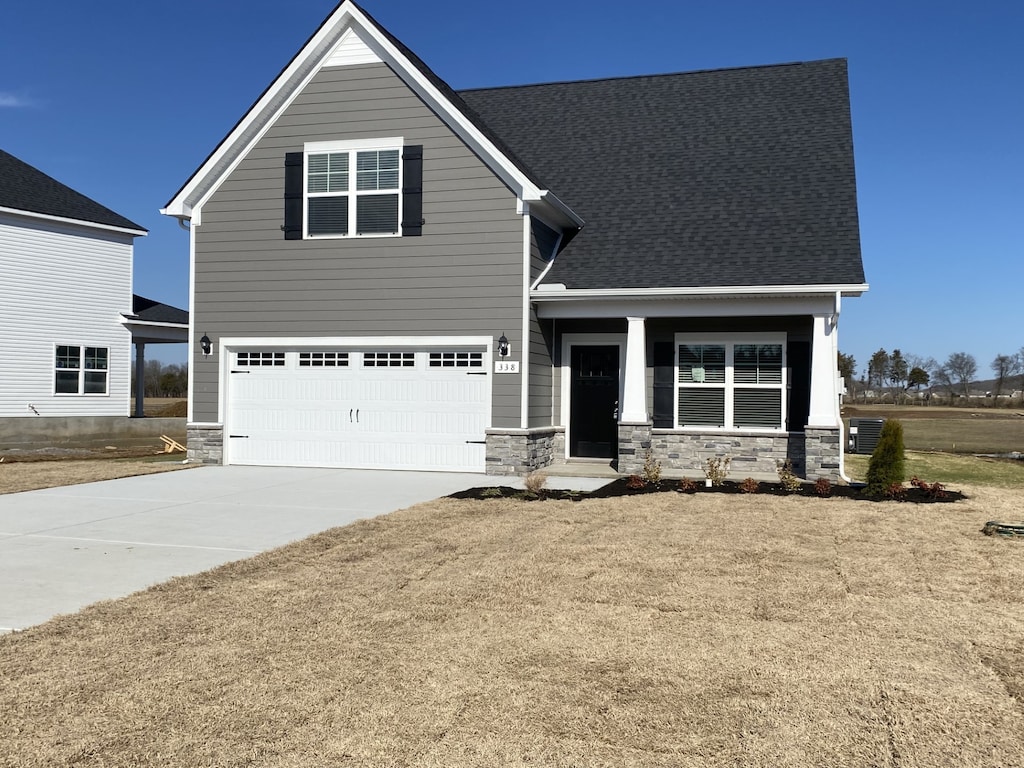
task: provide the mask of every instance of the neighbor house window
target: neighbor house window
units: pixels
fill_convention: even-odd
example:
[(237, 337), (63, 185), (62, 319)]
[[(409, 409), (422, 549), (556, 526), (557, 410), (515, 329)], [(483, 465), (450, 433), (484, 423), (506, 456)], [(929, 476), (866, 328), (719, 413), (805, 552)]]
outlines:
[(109, 348), (65, 345), (57, 345), (55, 355), (55, 379), (54, 390), (56, 394), (79, 395), (83, 394), (104, 395), (108, 394), (108, 374)]
[(785, 422), (785, 338), (755, 334), (745, 338), (729, 339), (677, 335), (677, 369), (676, 426), (693, 427), (719, 429), (783, 429)]
[(378, 236), (400, 234), (401, 184), (401, 138), (356, 142), (314, 142), (306, 145), (305, 179), (306, 237)]

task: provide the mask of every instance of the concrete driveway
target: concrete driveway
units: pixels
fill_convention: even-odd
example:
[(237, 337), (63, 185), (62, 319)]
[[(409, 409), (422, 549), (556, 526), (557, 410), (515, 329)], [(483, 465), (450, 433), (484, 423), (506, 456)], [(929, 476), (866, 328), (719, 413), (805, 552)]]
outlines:
[[(473, 486), (515, 483), (509, 478), (490, 478), (477, 474), (216, 466), (0, 496), (0, 632), (22, 629), (104, 599), (121, 597), (176, 576), (192, 574), (364, 518), (373, 517)], [(586, 490), (602, 486), (608, 479), (551, 478), (548, 485)]]

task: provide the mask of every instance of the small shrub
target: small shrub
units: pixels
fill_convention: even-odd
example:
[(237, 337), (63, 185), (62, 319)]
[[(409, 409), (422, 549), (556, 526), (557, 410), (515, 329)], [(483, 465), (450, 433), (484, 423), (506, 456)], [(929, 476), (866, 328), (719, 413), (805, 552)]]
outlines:
[(888, 495), (886, 491), (894, 485), (902, 486), (904, 479), (904, 440), (902, 424), (898, 420), (889, 419), (884, 422), (876, 447), (871, 456), (866, 476), (866, 492), (870, 495)]
[(814, 488), (817, 495), (822, 498), (827, 498), (831, 496), (832, 492), (832, 488), (831, 483), (828, 478), (820, 477), (816, 480)]
[(788, 492), (794, 492), (800, 489), (801, 485), (801, 480), (794, 471), (792, 461), (788, 458), (783, 462), (777, 462), (777, 471), (782, 488)]
[(546, 483), (547, 477), (543, 472), (531, 472), (524, 477), (524, 488), (530, 493), (536, 495), (543, 489)]
[(484, 498), (499, 498), (503, 496), (501, 489), (497, 487), (490, 487), (483, 490), (480, 495)]
[(691, 479), (684, 477), (678, 482), (678, 491), (684, 493), (694, 493), (697, 489), (697, 484)]
[(644, 479), (647, 483), (656, 484), (660, 482), (661, 476), (661, 463), (654, 458), (651, 448), (646, 450), (645, 461), (643, 466), (642, 473)]
[(896, 501), (904, 501), (906, 497), (906, 490), (901, 483), (892, 483), (884, 490), (883, 495), (887, 498)]
[(630, 489), (636, 490), (644, 488), (646, 484), (645, 480), (640, 475), (632, 474), (627, 478), (627, 487)]
[(912, 486), (921, 490), (925, 493), (928, 498), (933, 499), (942, 499), (948, 496), (945, 487), (942, 483), (937, 482), (930, 484), (914, 476), (910, 481)]
[(740, 490), (744, 493), (750, 494), (757, 493), (760, 488), (760, 483), (750, 476), (749, 478), (744, 479), (740, 485)]
[(711, 481), (711, 485), (716, 487), (722, 485), (726, 479), (731, 462), (729, 456), (723, 457), (711, 457), (706, 460), (704, 466), (704, 473), (706, 478)]

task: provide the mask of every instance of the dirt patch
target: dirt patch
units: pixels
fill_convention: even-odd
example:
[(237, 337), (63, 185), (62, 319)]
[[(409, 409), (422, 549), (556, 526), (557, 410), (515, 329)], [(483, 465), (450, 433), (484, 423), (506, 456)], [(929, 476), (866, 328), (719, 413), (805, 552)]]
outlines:
[(954, 505), (875, 504), (762, 495), (653, 493), (639, 496), (530, 504), (446, 499), (318, 535), (297, 544), (82, 611), (0, 639), (0, 765), (324, 766), (669, 766), (1024, 765), (1024, 712), (1019, 699), (1024, 647), (1024, 560), (1020, 542), (982, 536), (983, 522), (1020, 509), (1021, 493), (969, 486), (967, 500)]

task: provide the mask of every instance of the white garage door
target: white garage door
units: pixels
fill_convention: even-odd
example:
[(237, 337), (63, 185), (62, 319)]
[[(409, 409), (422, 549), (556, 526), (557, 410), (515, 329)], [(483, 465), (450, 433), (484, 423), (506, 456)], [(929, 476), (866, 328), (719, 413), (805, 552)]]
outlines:
[(314, 348), (295, 350), (239, 349), (229, 352), (229, 363), (225, 444), (227, 464), (467, 471), (484, 471), (484, 434), (489, 420), (489, 389), (484, 350), (451, 348), (409, 349)]

